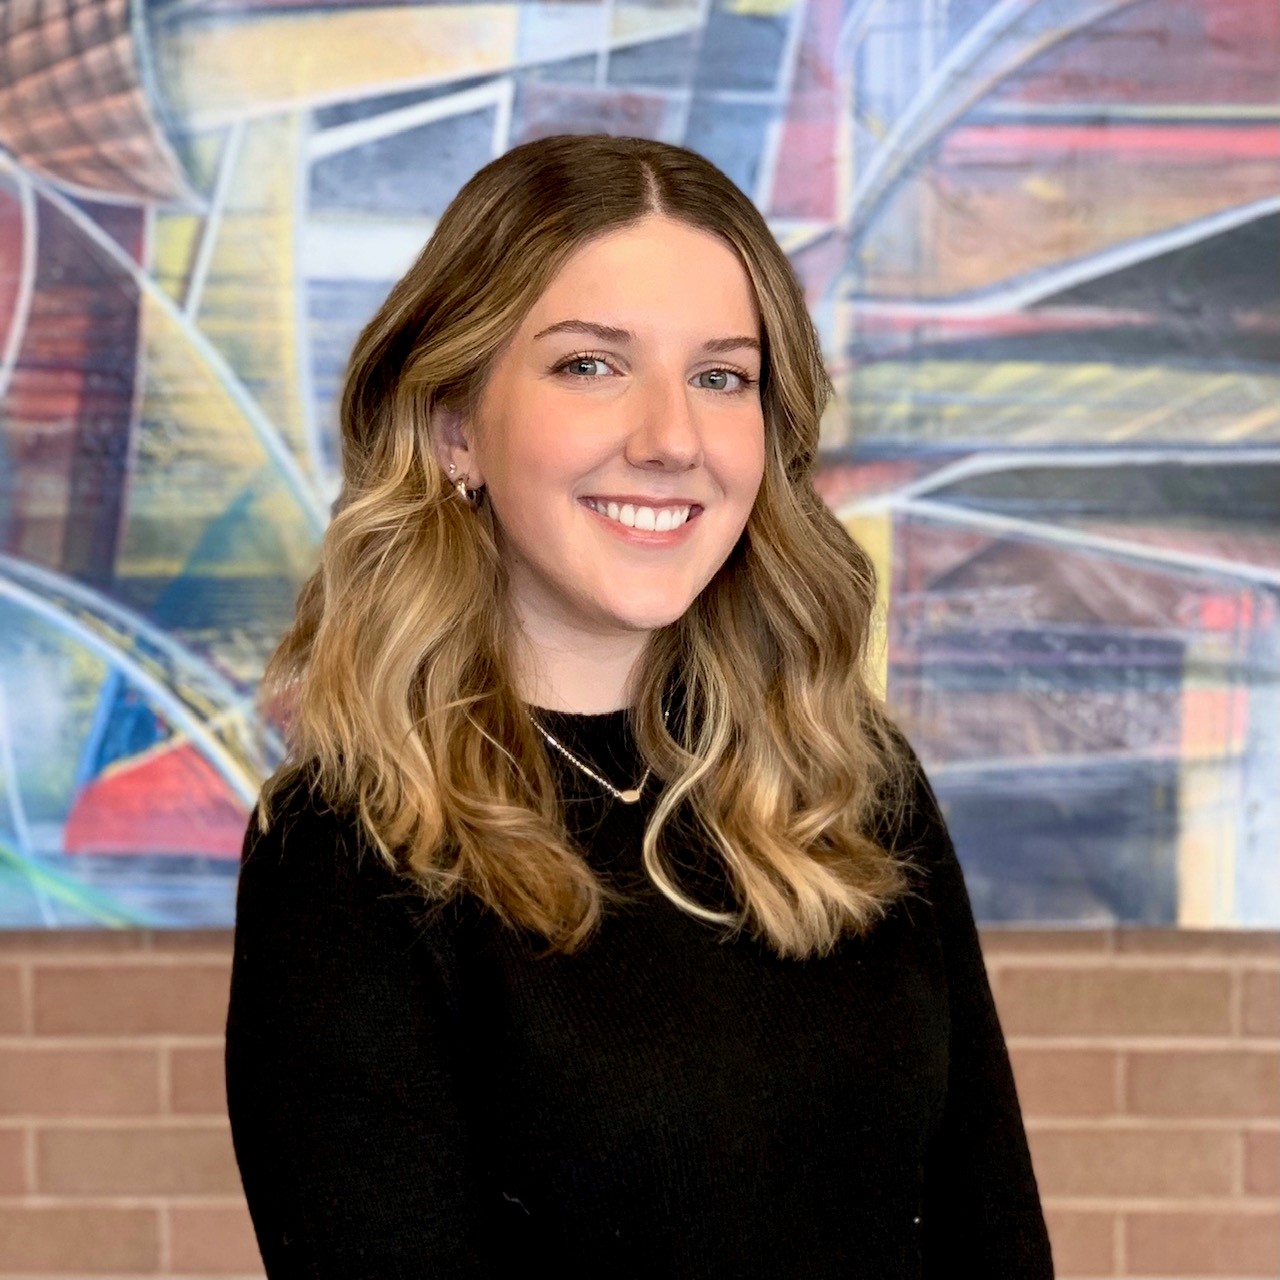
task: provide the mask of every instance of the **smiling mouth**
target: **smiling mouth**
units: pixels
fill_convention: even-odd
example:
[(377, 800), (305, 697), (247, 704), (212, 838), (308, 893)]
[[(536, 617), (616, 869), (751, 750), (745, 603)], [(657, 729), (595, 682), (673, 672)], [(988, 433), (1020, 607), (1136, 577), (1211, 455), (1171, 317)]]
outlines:
[[(626, 522), (609, 514), (607, 509), (611, 504), (619, 512), (629, 506), (635, 511), (640, 510), (644, 504), (624, 503), (607, 503), (599, 499), (584, 497), (579, 499), (580, 504), (619, 527), (641, 534), (653, 534), (676, 533), (688, 525), (702, 513), (703, 507), (695, 502), (687, 505), (688, 515), (678, 523), (665, 528), (645, 526)], [(669, 507), (649, 508), (657, 512), (657, 519), (663, 519), (671, 511), (684, 510), (684, 505), (680, 507)]]

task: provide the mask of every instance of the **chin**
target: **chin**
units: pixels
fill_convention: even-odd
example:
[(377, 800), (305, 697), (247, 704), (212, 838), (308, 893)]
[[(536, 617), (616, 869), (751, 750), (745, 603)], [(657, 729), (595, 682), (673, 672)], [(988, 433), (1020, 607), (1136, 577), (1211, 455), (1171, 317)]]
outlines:
[(648, 632), (670, 625), (680, 619), (688, 609), (688, 601), (666, 607), (640, 611), (635, 608), (633, 602), (628, 606), (624, 605), (614, 609), (602, 602), (601, 611), (614, 619), (617, 624), (630, 630)]

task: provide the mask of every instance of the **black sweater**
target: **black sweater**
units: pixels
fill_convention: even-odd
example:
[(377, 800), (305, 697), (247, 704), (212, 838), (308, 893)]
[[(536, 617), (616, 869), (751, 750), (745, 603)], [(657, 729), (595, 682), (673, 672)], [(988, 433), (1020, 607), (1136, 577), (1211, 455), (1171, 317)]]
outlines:
[[(601, 871), (640, 896), (639, 904), (609, 911), (599, 932), (580, 955), (536, 958), (533, 943), (463, 897), (426, 922), (415, 891), (362, 848), (356, 823), (295, 787), (264, 838), (250, 819), (241, 866), (226, 1050), (228, 1108), (242, 1180), (268, 1276), (367, 1280), (515, 1276), (539, 1267), (570, 1277), (935, 1279), (965, 1274), (989, 1280), (1052, 1278), (1050, 1251), (1012, 1076), (960, 868), (924, 773), (899, 848), (911, 847), (928, 880), (861, 939), (844, 939), (828, 958), (784, 961), (747, 936), (730, 942), (662, 897), (640, 870), (640, 835), (657, 789), (652, 777), (639, 804), (622, 804), (552, 751), (573, 832)], [(546, 728), (621, 789), (640, 778), (626, 710), (583, 716), (536, 709)], [(693, 888), (715, 862), (682, 856), (682, 882)]]

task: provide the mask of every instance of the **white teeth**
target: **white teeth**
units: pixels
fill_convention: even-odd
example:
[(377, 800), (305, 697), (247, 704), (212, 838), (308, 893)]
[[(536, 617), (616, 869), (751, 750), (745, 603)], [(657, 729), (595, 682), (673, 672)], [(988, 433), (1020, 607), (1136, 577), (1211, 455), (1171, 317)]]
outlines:
[(664, 532), (682, 525), (689, 517), (690, 507), (655, 509), (643, 506), (637, 508), (631, 504), (604, 503), (588, 498), (588, 503), (598, 512), (629, 527), (650, 531)]

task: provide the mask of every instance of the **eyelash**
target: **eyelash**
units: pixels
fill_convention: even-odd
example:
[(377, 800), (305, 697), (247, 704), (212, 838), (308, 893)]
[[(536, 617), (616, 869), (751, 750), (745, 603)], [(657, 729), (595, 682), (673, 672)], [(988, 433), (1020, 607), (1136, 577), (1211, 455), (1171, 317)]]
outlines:
[[(718, 366), (714, 368), (702, 371), (703, 373), (718, 372), (730, 373), (739, 378), (741, 385), (735, 389), (724, 389), (720, 393), (726, 395), (733, 395), (745, 393), (755, 386), (757, 381), (741, 369), (730, 366)], [(568, 357), (553, 367), (553, 372), (558, 372), (575, 363), (585, 361), (598, 361), (613, 367), (608, 357), (598, 352), (586, 351)], [(593, 380), (587, 375), (568, 375), (579, 380)], [(704, 389), (715, 390), (713, 387)]]

